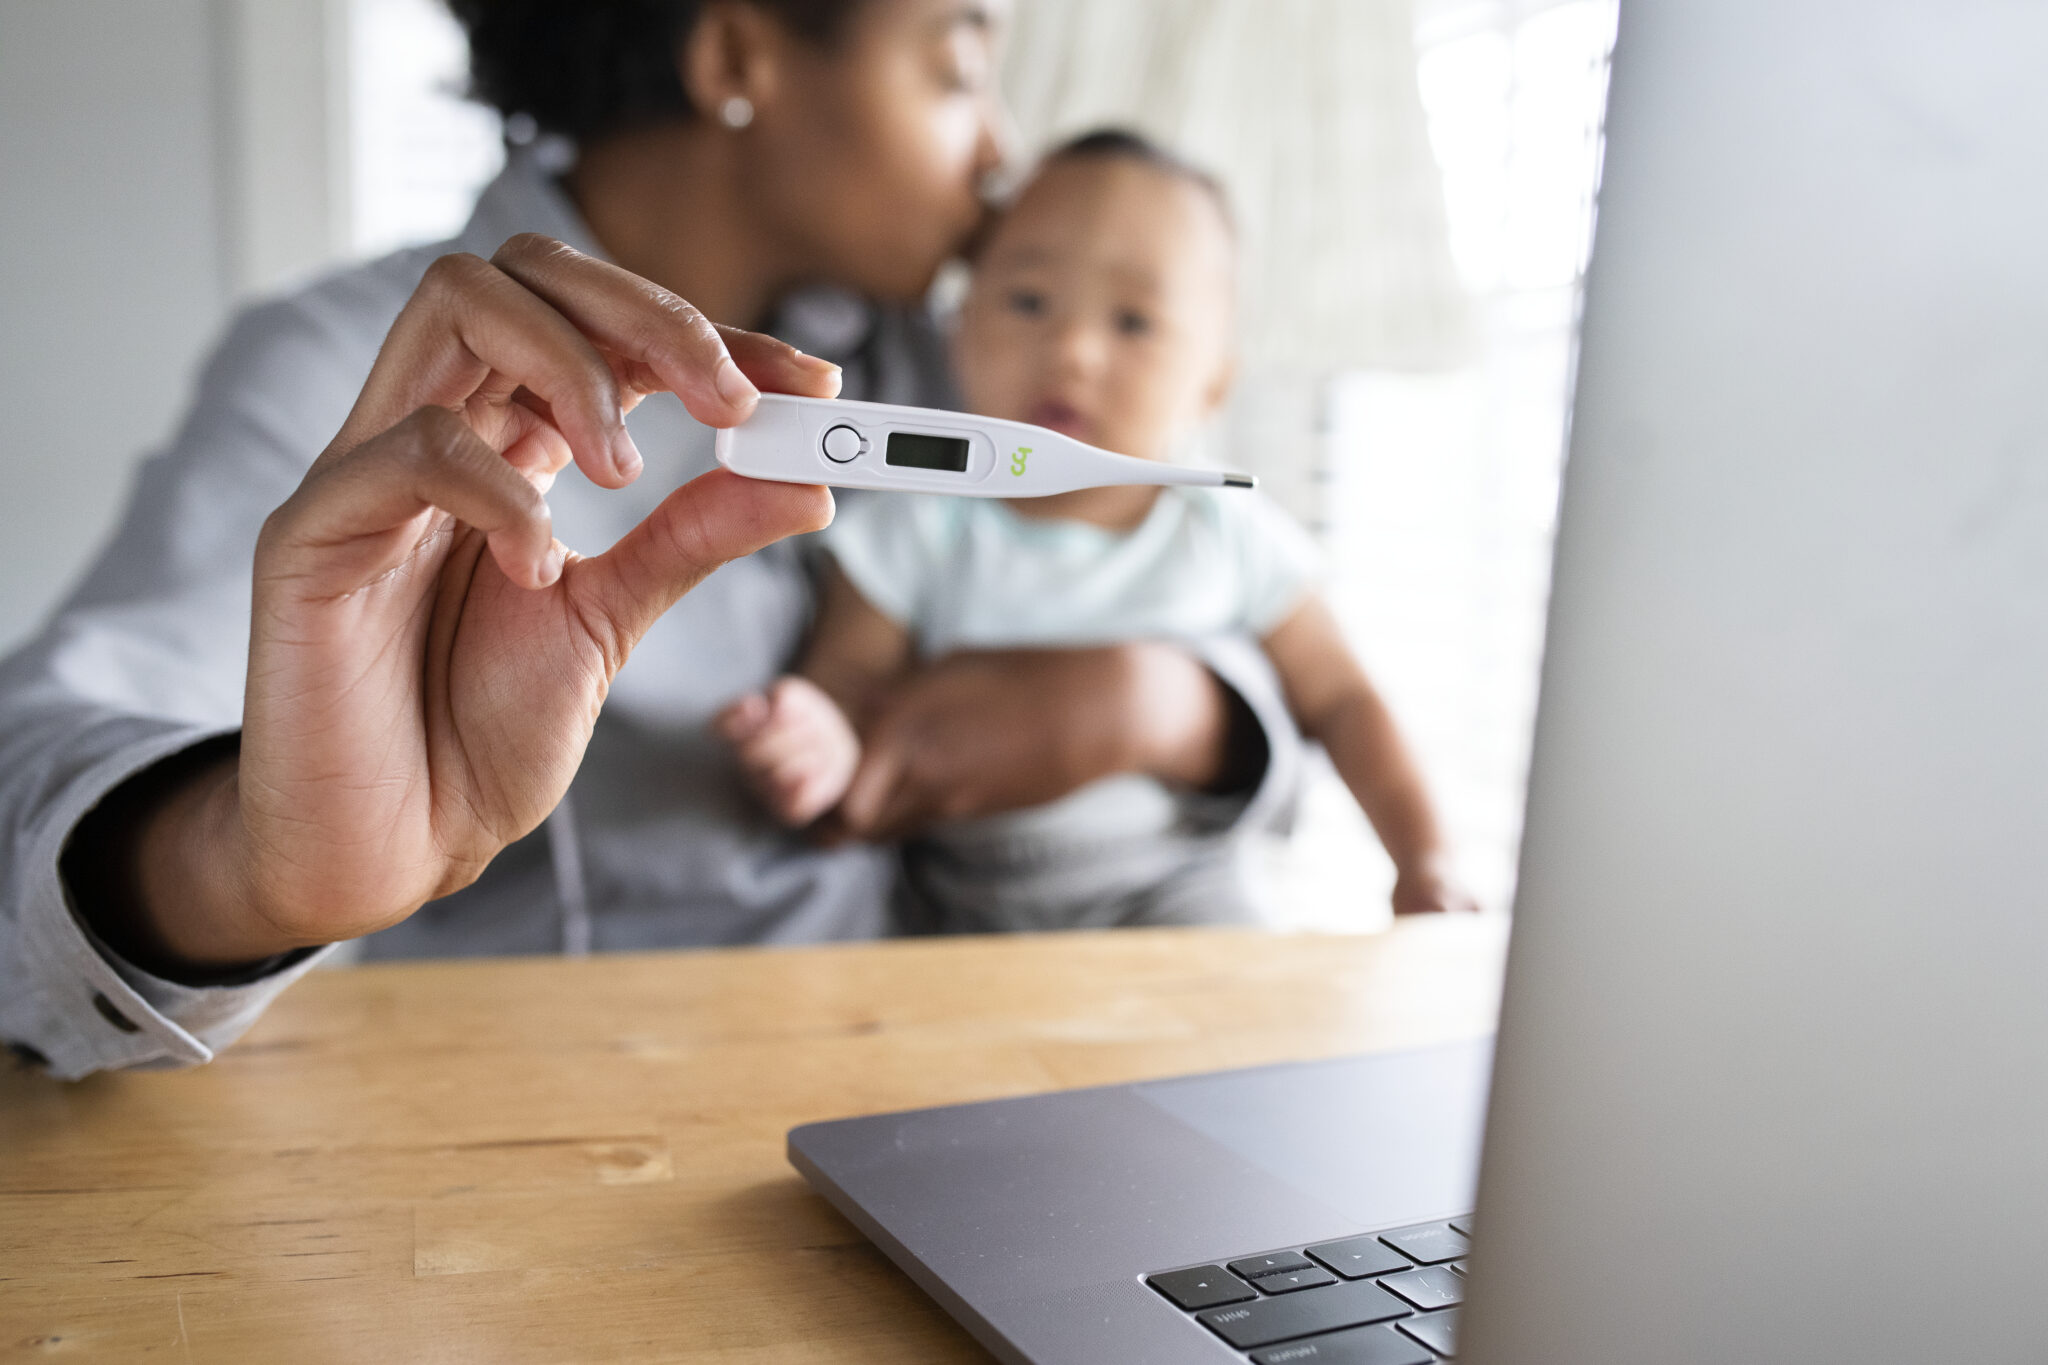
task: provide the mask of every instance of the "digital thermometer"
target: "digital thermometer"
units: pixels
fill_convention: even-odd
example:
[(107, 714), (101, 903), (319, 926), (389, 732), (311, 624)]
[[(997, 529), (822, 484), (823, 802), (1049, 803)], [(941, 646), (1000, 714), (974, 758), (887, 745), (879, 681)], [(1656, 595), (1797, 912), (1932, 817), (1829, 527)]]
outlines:
[(941, 493), (986, 497), (1034, 497), (1108, 485), (1185, 485), (1252, 488), (1253, 476), (1160, 463), (1109, 452), (1036, 425), (943, 410), (855, 401), (762, 394), (755, 413), (745, 423), (717, 431), (714, 450), (720, 463), (734, 472), (757, 479), (878, 490)]

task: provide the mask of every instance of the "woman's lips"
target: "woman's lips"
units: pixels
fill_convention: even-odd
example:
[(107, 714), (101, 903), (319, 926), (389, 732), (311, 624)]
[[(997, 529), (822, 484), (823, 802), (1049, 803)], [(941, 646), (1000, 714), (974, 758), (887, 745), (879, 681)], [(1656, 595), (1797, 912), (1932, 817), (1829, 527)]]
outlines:
[(1026, 420), (1033, 424), (1053, 430), (1077, 440), (1092, 442), (1093, 423), (1075, 407), (1059, 400), (1045, 400), (1033, 406)]

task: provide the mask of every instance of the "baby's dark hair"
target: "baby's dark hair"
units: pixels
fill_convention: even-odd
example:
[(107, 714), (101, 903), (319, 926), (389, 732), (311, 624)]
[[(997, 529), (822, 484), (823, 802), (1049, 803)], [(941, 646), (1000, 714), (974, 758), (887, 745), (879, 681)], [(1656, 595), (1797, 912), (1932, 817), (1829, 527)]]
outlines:
[[(701, 0), (446, 0), (470, 39), (470, 94), (504, 114), (529, 116), (539, 129), (588, 141), (636, 126), (691, 118), (705, 111), (693, 110), (677, 69), (678, 55), (705, 8)], [(865, 0), (749, 0), (799, 36), (825, 47), (836, 42)]]
[(1124, 159), (1147, 165), (1198, 188), (1209, 197), (1234, 239), (1238, 228), (1228, 191), (1213, 173), (1139, 132), (1123, 127), (1103, 127), (1077, 135), (1051, 149), (1042, 159), (1041, 166), (1063, 161), (1095, 159)]

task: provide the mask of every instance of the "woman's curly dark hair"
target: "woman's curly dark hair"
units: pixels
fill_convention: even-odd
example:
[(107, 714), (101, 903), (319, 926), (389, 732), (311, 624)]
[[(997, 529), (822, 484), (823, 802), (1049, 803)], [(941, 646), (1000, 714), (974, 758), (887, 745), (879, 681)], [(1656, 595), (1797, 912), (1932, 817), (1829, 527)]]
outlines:
[[(691, 118), (695, 115), (678, 74), (678, 56), (703, 7), (702, 0), (447, 0), (448, 6), (469, 35), (471, 96), (509, 116), (526, 115), (542, 130), (586, 141), (636, 125)], [(794, 33), (823, 45), (835, 41), (863, 0), (745, 0), (773, 16)]]

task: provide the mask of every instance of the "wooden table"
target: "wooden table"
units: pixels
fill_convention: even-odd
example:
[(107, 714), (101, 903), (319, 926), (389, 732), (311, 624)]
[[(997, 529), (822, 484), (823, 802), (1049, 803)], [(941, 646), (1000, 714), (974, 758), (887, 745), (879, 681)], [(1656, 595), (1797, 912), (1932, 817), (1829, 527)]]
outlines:
[(387, 965), (316, 973), (289, 992), (243, 1042), (201, 1070), (104, 1075), (66, 1086), (26, 1073), (0, 1074), (0, 1361), (532, 1362), (984, 1362), (988, 1357), (792, 1173), (782, 1156), (785, 1130), (809, 1120), (1468, 1037), (1492, 1027), (1505, 930), (1497, 918), (1412, 922), (1374, 937), (1270, 936), (1238, 931), (1172, 930), (607, 957)]

